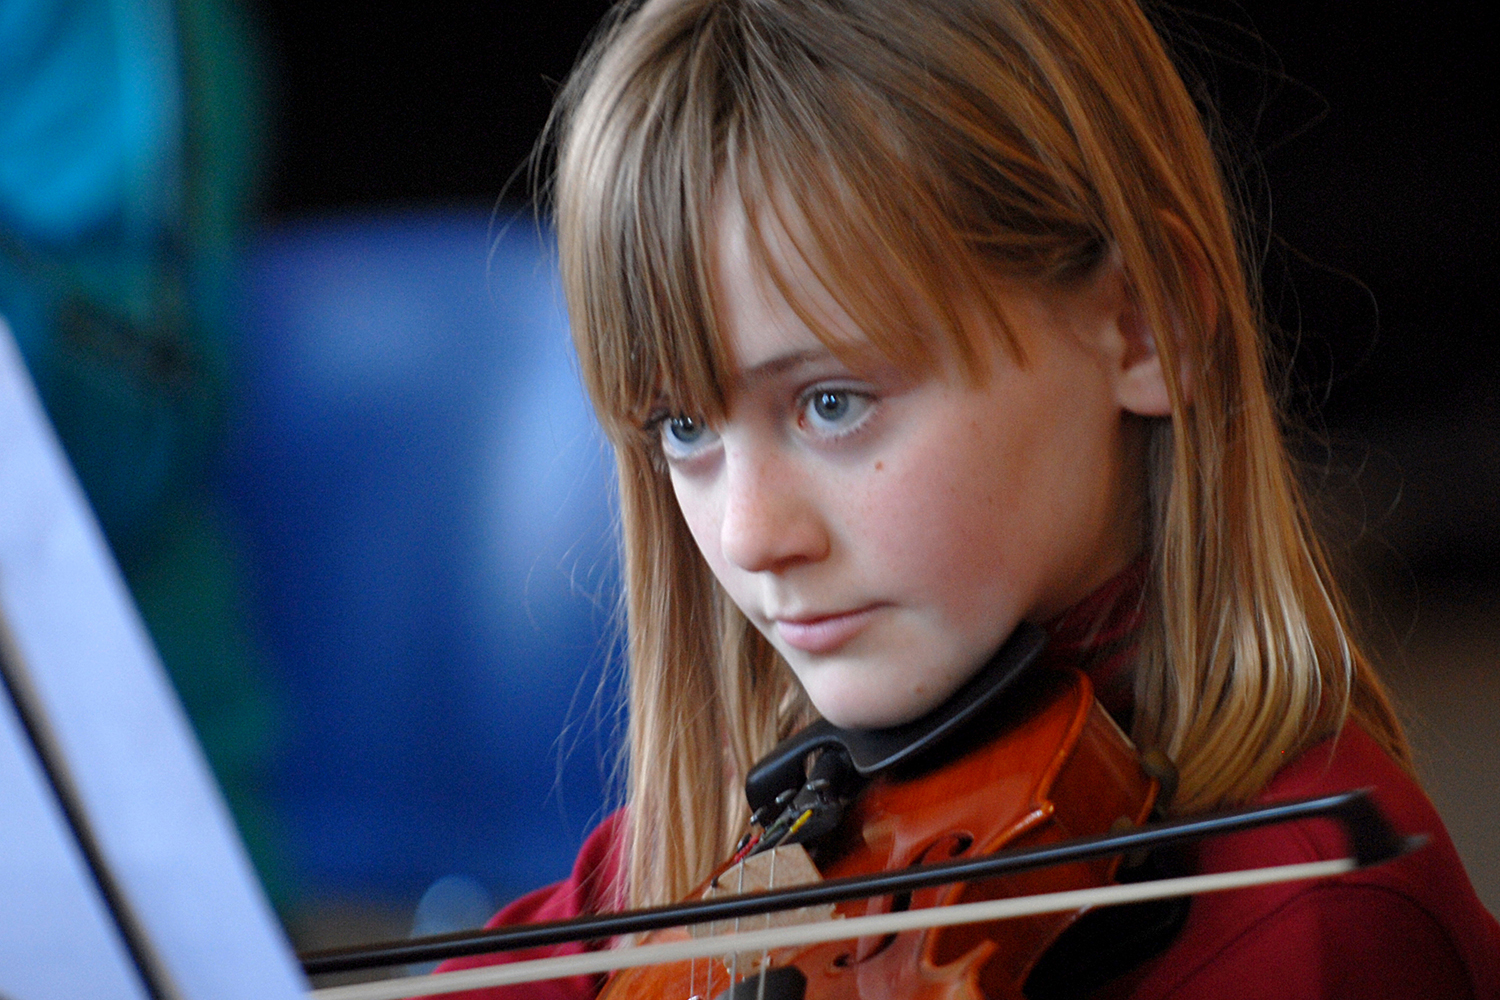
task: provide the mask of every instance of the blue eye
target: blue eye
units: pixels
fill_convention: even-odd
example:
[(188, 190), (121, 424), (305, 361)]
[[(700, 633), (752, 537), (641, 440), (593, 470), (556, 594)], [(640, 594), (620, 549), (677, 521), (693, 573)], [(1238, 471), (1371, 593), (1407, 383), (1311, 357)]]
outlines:
[(676, 416), (665, 420), (665, 431), (676, 443), (690, 445), (698, 441), (704, 433), (704, 428), (702, 424), (690, 417)]
[(661, 421), (660, 428), (663, 451), (669, 459), (686, 459), (716, 441), (717, 435), (700, 419), (681, 415), (667, 417)]
[(875, 402), (870, 395), (850, 389), (820, 388), (810, 392), (804, 399), (798, 419), (799, 424), (804, 429), (823, 436), (836, 437), (852, 431), (861, 425)]
[(821, 419), (830, 422), (834, 422), (844, 417), (851, 410), (851, 401), (848, 393), (839, 391), (824, 391), (816, 394), (811, 403), (813, 412)]

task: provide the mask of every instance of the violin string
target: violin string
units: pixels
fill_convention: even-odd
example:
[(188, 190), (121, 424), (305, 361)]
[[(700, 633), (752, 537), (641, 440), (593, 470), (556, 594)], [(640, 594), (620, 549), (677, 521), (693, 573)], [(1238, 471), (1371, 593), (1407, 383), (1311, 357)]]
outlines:
[[(732, 991), (738, 981), (737, 967), (739, 954), (737, 950), (732, 953), (729, 974), (729, 986)], [(744, 880), (745, 866), (743, 862), (738, 866), (738, 879), (736, 891), (736, 895), (742, 895), (744, 890)], [(734, 921), (734, 933), (739, 933), (741, 929), (741, 918), (737, 916)]]
[[(760, 965), (760, 974), (757, 992), (757, 1000), (765, 1000), (766, 979), (769, 963), (769, 946), (762, 949)], [(774, 849), (771, 853), (769, 878), (767, 889), (776, 889), (776, 863), (779, 852)], [(764, 928), (769, 929), (771, 925), (771, 914), (766, 914)]]
[[(695, 957), (689, 961), (689, 985), (688, 1000), (701, 1000), (696, 989), (696, 977), (697, 963), (698, 959)], [(711, 990), (711, 967), (710, 970), (710, 985), (705, 988)], [(716, 883), (710, 881), (710, 888)], [(709, 893), (705, 890), (704, 897)]]

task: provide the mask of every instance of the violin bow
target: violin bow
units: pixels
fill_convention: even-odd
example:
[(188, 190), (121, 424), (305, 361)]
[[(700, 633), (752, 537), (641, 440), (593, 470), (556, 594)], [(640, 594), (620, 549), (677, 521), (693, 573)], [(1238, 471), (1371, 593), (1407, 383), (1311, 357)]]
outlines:
[(1296, 820), (1326, 817), (1341, 823), (1351, 850), (1348, 856), (1335, 859), (928, 908), (613, 949), (436, 974), (312, 990), (311, 1000), (394, 1000), (649, 965), (960, 924), (1187, 895), (1342, 874), (1398, 857), (1426, 843), (1426, 836), (1400, 837), (1370, 801), (1368, 790), (1354, 791), (1159, 823), (1128, 831), (881, 873), (687, 903), (538, 924), (307, 953), (300, 957), (305, 972), (314, 975), (538, 947), (760, 915), (959, 882), (998, 877), (1055, 865), (1156, 848)]

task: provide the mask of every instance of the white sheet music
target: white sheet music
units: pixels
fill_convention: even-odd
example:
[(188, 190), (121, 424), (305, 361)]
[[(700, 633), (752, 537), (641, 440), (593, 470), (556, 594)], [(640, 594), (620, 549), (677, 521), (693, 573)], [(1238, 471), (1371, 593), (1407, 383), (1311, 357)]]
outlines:
[[(104, 866), (119, 889), (124, 915), (107, 907), (41, 769), (33, 741), (0, 686), (0, 898), (0, 999), (146, 998), (155, 993), (163, 1000), (293, 1000), (307, 988), (257, 882), (195, 740), (85, 502), (45, 419), (9, 331), (0, 321), (0, 629), (5, 635), (5, 670), (61, 757), (47, 766), (73, 787)], [(122, 923), (134, 922), (155, 964), (155, 988), (138, 973)]]
[(74, 842), (8, 699), (0, 700), (0, 866), (0, 998), (7, 1000), (74, 1000), (81, 997), (147, 999), (113, 922)]

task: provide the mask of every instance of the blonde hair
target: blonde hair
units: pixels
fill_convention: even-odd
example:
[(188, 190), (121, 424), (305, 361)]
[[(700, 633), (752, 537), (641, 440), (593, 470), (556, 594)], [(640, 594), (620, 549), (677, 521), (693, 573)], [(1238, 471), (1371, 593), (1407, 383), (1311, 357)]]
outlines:
[(576, 70), (559, 101), (554, 205), (564, 285), (584, 380), (617, 453), (630, 665), (628, 873), (633, 904), (659, 903), (685, 894), (725, 855), (746, 819), (739, 782), (755, 759), (812, 714), (788, 668), (719, 589), (682, 520), (647, 421), (666, 399), (677, 412), (721, 416), (731, 360), (713, 310), (712, 261), (723, 198), (737, 196), (751, 221), (752, 247), (798, 309), (765, 244), (766, 217), (794, 237), (797, 251), (880, 351), (916, 370), (948, 348), (974, 373), (978, 355), (962, 320), (962, 302), (992, 302), (995, 275), (1063, 282), (1116, 253), (1141, 313), (1157, 337), (1174, 413), (1150, 428), (1148, 617), (1140, 642), (1133, 735), (1139, 745), (1163, 749), (1181, 769), (1176, 809), (1184, 813), (1249, 798), (1295, 753), (1354, 717), (1401, 761), (1407, 750), (1382, 688), (1343, 626), (1344, 611), (1290, 466), (1267, 381), (1261, 329), (1220, 170), (1195, 107), (1148, 18), (1129, 0), (649, 0), (614, 17)]

